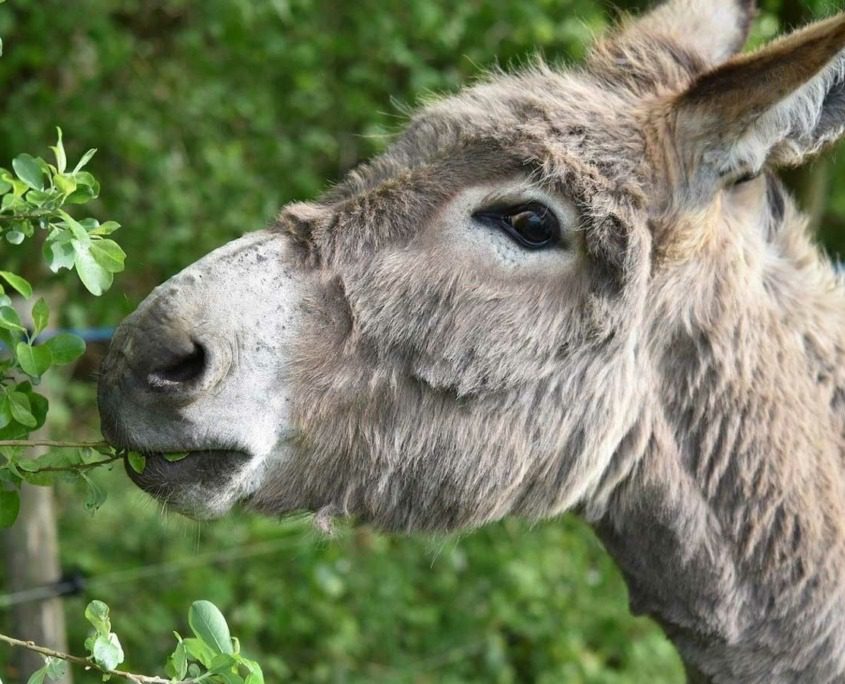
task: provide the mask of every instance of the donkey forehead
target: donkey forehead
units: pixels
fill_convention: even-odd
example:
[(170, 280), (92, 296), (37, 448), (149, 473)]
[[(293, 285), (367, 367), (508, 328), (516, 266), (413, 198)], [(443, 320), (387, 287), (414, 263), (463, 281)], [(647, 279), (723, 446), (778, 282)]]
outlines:
[(582, 71), (556, 72), (546, 68), (539, 67), (531, 71), (510, 75), (501, 74), (452, 96), (430, 103), (412, 122), (399, 144), (407, 146), (418, 156), (426, 154), (425, 150), (451, 145), (460, 136), (485, 135), (519, 139), (520, 134), (530, 137), (538, 134), (550, 140), (587, 135), (597, 140), (603, 137), (614, 138), (627, 133), (632, 120), (630, 95), (620, 90), (605, 87), (591, 74)]
[[(481, 171), (485, 181), (511, 176), (520, 170), (528, 176), (539, 169), (547, 181), (559, 171), (569, 175), (573, 166), (591, 167), (585, 173), (599, 173), (611, 182), (618, 179), (628, 185), (638, 177), (644, 150), (641, 120), (630, 93), (602, 87), (598, 80), (586, 72), (558, 72), (539, 66), (530, 71), (511, 75), (500, 74), (451, 96), (430, 103), (414, 116), (405, 131), (387, 151), (373, 162), (351, 172), (345, 180), (324, 198), (329, 202), (347, 199), (370, 191), (422, 167), (431, 167), (443, 162), (460, 162), (466, 178), (449, 179), (462, 184), (472, 183)], [(497, 164), (496, 149), (501, 153)]]

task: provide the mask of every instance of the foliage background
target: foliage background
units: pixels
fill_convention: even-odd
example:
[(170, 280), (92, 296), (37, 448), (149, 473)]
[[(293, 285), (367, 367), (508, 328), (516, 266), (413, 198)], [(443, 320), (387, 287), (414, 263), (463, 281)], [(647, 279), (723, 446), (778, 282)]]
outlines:
[[(582, 0), (10, 0), (0, 8), (5, 54), (0, 61), (0, 161), (24, 151), (42, 155), (61, 124), (72, 158), (93, 144), (101, 149), (92, 166), (105, 190), (93, 213), (123, 222), (121, 242), (129, 255), (128, 267), (109, 294), (94, 303), (66, 279), (57, 287), (67, 301), (64, 324), (80, 327), (114, 325), (156, 284), (223, 242), (268, 223), (284, 202), (311, 197), (358, 162), (381, 150), (403, 121), (402, 111), (427, 93), (452, 91), (494, 65), (518, 65), (539, 50), (551, 61), (577, 61), (590, 38), (622, 9), (636, 9), (649, 3)], [(623, 582), (589, 530), (571, 518), (530, 527), (512, 520), (459, 539), (406, 539), (380, 536), (366, 529), (342, 531), (336, 540), (320, 539), (307, 520), (269, 521), (242, 515), (202, 527), (176, 518), (162, 522), (157, 508), (113, 473), (103, 481), (114, 495), (93, 519), (81, 510), (78, 493), (60, 488), (63, 564), (93, 577), (85, 597), (67, 600), (73, 646), (83, 642), (81, 611), (89, 597), (109, 602), (132, 669), (151, 672), (162, 660), (192, 599), (208, 598), (222, 607), (247, 652), (261, 661), (270, 682), (681, 682), (683, 670), (669, 645), (651, 621), (629, 617)], [(824, 228), (821, 239), (833, 254), (845, 249), (845, 193), (831, 193), (845, 174), (845, 166), (832, 155), (789, 178), (805, 205)], [(97, 431), (92, 382), (98, 347), (62, 390), (61, 410), (53, 410), (55, 435), (93, 436)], [(764, 0), (755, 42), (835, 7), (833, 1)], [(47, 278), (25, 254), (4, 243), (1, 263), (40, 282)], [(279, 546), (275, 552), (249, 556), (256, 543)], [(246, 557), (208, 559), (226, 548)], [(77, 681), (98, 681), (93, 675), (77, 675)]]

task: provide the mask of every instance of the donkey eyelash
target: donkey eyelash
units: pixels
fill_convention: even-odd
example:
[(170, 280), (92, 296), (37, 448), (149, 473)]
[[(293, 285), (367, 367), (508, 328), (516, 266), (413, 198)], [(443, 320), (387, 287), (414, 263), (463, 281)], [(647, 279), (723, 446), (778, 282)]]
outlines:
[(734, 188), (745, 184), (754, 181), (762, 175), (762, 171), (755, 172), (749, 171), (730, 181), (727, 185), (728, 188)]

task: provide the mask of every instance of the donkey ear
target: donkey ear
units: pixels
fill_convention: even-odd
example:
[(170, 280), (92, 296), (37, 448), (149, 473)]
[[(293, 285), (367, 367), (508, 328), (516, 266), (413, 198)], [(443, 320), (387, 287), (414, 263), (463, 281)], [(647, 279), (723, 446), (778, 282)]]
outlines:
[(668, 0), (644, 16), (624, 21), (618, 29), (594, 45), (588, 60), (588, 67), (607, 83), (616, 83), (634, 92), (647, 93), (664, 88), (681, 89), (687, 86), (692, 78), (728, 59), (744, 46), (756, 9), (755, 0)]
[(756, 11), (755, 0), (669, 0), (644, 16), (623, 21), (621, 26), (592, 47), (587, 63), (588, 68), (605, 82), (615, 84), (639, 94), (653, 93), (667, 88), (677, 91), (687, 87), (693, 78), (723, 62), (742, 49)]
[(741, 50), (745, 43), (756, 11), (756, 0), (669, 0), (634, 22), (628, 30), (665, 38), (698, 56), (710, 67), (719, 64)]
[(702, 169), (710, 176), (733, 177), (759, 172), (765, 164), (797, 165), (845, 132), (845, 13), (796, 32), (753, 54), (740, 56), (701, 76), (674, 104), (681, 159)]

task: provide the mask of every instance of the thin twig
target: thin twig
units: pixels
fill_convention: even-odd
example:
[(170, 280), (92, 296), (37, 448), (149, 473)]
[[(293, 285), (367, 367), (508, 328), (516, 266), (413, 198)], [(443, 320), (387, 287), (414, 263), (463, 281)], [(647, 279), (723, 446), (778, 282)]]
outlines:
[(0, 448), (5, 447), (37, 447), (60, 448), (100, 448), (111, 447), (111, 445), (105, 441), (93, 442), (77, 442), (65, 441), (43, 440), (0, 440)]
[(153, 676), (146, 676), (119, 670), (107, 670), (101, 667), (93, 660), (57, 651), (37, 645), (33, 642), (20, 640), (0, 634), (0, 641), (4, 642), (13, 647), (20, 647), (43, 655), (60, 659), (83, 667), (87, 669), (95, 669), (105, 674), (121, 677), (137, 684), (194, 684), (198, 681), (195, 679), (176, 681), (170, 679)]
[(88, 463), (83, 463), (65, 466), (50, 466), (38, 469), (34, 471), (25, 471), (27, 472), (38, 473), (61, 472), (77, 472), (90, 470), (101, 466), (108, 465), (123, 458), (120, 454), (115, 456), (105, 459)]
[[(76, 442), (45, 440), (0, 440), (0, 448), (7, 447), (35, 447), (58, 448), (83, 448), (100, 449), (105, 447), (114, 448), (106, 442)], [(123, 459), (123, 453), (117, 453), (100, 460), (87, 463), (81, 463), (65, 466), (48, 466), (34, 470), (23, 469), (31, 473), (48, 473), (77, 472), (86, 471), (110, 464)]]

